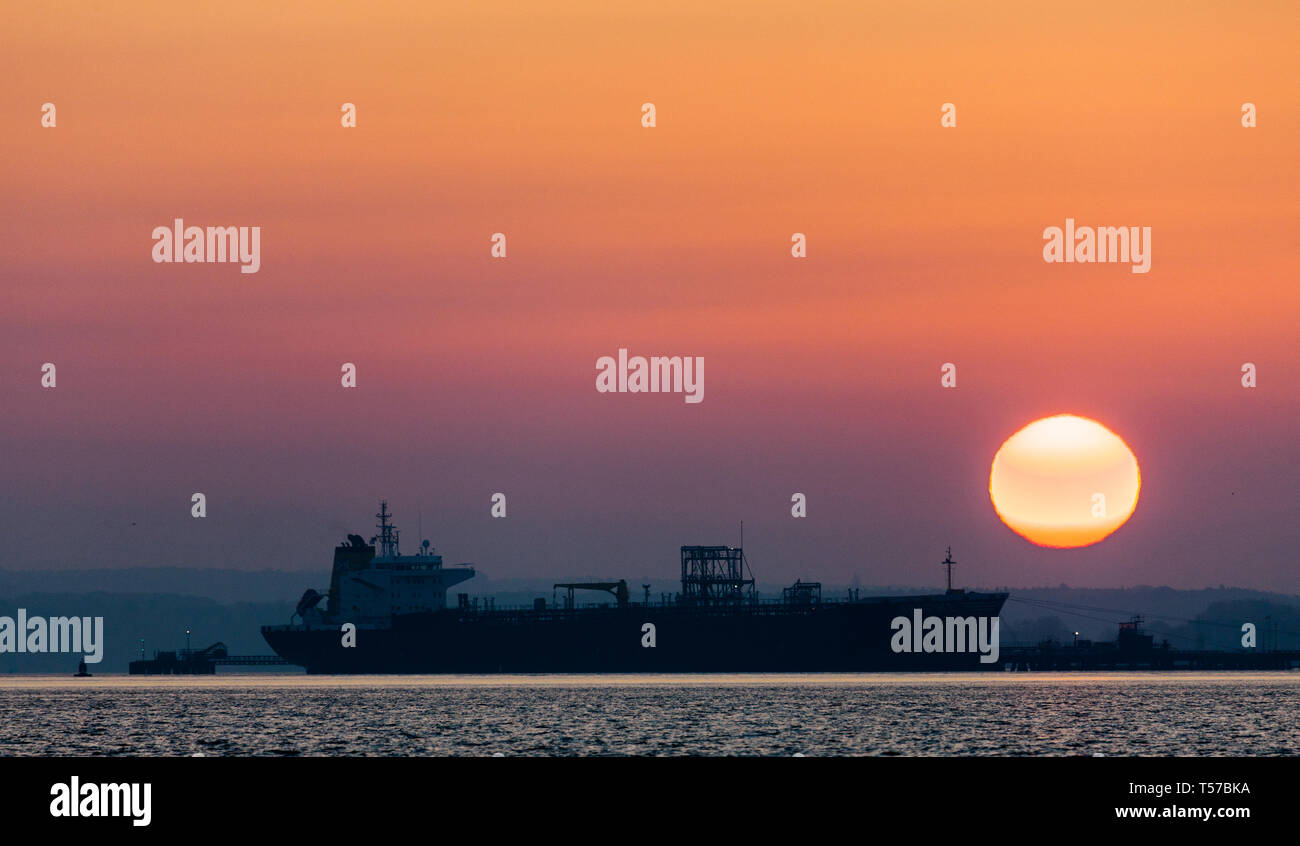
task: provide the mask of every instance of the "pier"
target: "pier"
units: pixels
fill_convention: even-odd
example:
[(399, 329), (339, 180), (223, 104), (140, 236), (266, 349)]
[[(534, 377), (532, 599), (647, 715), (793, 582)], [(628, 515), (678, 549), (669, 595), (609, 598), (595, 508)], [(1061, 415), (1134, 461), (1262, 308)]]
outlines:
[(171, 651), (156, 651), (152, 659), (143, 658), (129, 663), (129, 675), (215, 675), (217, 665), (234, 666), (288, 666), (289, 662), (277, 655), (229, 655), (225, 644), (219, 642), (200, 650), (186, 649)]

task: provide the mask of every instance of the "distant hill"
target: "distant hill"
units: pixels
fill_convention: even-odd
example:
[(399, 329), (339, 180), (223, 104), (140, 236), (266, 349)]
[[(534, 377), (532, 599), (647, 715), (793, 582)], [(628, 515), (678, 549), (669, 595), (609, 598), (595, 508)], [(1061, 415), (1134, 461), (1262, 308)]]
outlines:
[[(91, 673), (127, 673), (128, 663), (140, 656), (141, 638), (148, 658), (157, 650), (173, 650), (185, 647), (185, 630), (190, 628), (193, 648), (202, 648), (219, 641), (226, 644), (231, 654), (271, 654), (260, 633), (260, 625), (287, 622), (295, 602), (223, 603), (207, 598), (169, 594), (117, 594), (104, 592), (0, 594), (0, 615), (14, 617), (19, 607), (27, 610), (28, 618), (61, 616), (104, 617), (104, 658), (101, 664), (88, 667)], [(74, 673), (80, 654), (40, 654), (0, 652), (0, 673)]]
[(34, 593), (67, 593), (74, 588), (78, 593), (101, 592), (110, 593), (165, 594), (206, 598), (219, 602), (241, 602), (296, 601), (308, 587), (328, 587), (329, 572), (327, 568), (309, 572), (270, 570), (249, 571), (229, 569), (192, 569), (181, 567), (154, 567), (94, 570), (62, 570), (34, 571), (0, 570), (0, 596)]
[(1140, 614), (1148, 631), (1178, 648), (1239, 649), (1243, 623), (1252, 622), (1262, 634), (1266, 617), (1272, 616), (1269, 625), (1276, 625), (1279, 648), (1300, 649), (1300, 596), (1229, 587), (1189, 590), (1144, 586), (1114, 589), (1014, 588), (1002, 614), (1002, 637), (1004, 642), (1034, 643), (1050, 638), (1069, 642), (1077, 630), (1082, 638), (1113, 641), (1119, 622)]

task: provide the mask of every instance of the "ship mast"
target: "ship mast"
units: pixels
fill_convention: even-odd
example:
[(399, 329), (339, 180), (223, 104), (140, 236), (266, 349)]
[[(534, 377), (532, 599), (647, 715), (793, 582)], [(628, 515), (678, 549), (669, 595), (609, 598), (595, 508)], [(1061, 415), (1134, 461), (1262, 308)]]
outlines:
[(389, 521), (391, 515), (387, 508), (387, 500), (381, 500), (381, 510), (376, 516), (380, 522), (376, 527), (380, 530), (378, 537), (380, 545), (380, 555), (387, 557), (396, 557), (398, 549), (398, 533)]

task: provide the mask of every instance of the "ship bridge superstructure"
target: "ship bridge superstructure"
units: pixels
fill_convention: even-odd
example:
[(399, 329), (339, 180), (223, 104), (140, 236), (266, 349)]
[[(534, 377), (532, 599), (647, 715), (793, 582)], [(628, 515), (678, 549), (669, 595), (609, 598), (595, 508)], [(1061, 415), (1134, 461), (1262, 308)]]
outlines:
[(368, 541), (359, 535), (349, 534), (346, 543), (336, 546), (326, 611), (320, 612), (305, 594), (298, 611), (304, 622), (388, 622), (395, 615), (437, 612), (446, 608), (446, 590), (475, 576), (473, 565), (444, 566), (443, 558), (426, 540), (422, 540), (419, 553), (404, 556), (400, 551), (400, 534), (392, 522), (386, 501), (382, 501), (375, 535)]

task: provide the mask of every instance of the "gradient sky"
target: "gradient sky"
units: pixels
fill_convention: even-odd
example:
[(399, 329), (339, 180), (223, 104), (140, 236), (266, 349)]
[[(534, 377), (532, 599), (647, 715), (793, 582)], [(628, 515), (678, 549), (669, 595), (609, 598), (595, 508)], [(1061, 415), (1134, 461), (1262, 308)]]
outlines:
[[(387, 497), (413, 551), (417, 520), (450, 561), (474, 561), (490, 577), (677, 577), (679, 544), (734, 543), (743, 518), (748, 556), (759, 580), (938, 584), (944, 547), (953, 545), (959, 584), (1234, 585), (1298, 592), (1300, 482), (1297, 227), (1300, 223), (1300, 19), (1291, 3), (912, 4), (713, 2), (444, 4), (220, 2), (59, 10), (40, 3), (7, 4), (0, 13), (0, 493), (1, 567), (12, 569), (171, 565), (327, 570), (332, 547), (348, 530), (369, 534), (379, 496)], [(987, 497), (989, 463), (1003, 440), (1033, 419), (1065, 411), (1100, 420), (1128, 442), (1142, 466), (1142, 498), (1131, 521), (1099, 546), (1070, 551), (1035, 548), (1000, 523)], [(705, 402), (688, 406), (679, 395), (597, 395), (594, 361), (623, 347), (634, 353), (705, 356)], [(178, 216), (195, 225), (261, 225), (263, 269), (152, 263), (150, 230)], [(1153, 269), (1142, 276), (1121, 265), (1045, 265), (1041, 232), (1069, 217), (1084, 225), (1152, 226)], [(359, 388), (339, 387), (341, 362), (358, 364)], [(488, 517), (492, 492), (508, 494), (508, 519)], [(340, 103), (357, 104), (359, 128), (339, 128)], [(790, 258), (790, 233), (807, 233), (809, 258)], [(958, 364), (959, 388), (940, 389), (941, 363)], [(489, 258), (489, 237), (507, 234), (509, 258)], [(1258, 364), (1259, 388), (1239, 387), (1244, 361)], [(207, 494), (209, 517), (190, 518), (191, 492)], [(808, 495), (808, 519), (790, 518), (792, 492)], [(958, 128), (940, 129), (941, 103), (957, 104)], [(38, 386), (44, 361), (58, 364), (58, 388)], [(1258, 105), (1258, 129), (1240, 127), (1244, 101)], [(640, 127), (642, 102), (657, 104), (658, 128)], [(44, 101), (58, 106), (58, 128), (39, 126)]]

